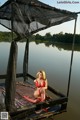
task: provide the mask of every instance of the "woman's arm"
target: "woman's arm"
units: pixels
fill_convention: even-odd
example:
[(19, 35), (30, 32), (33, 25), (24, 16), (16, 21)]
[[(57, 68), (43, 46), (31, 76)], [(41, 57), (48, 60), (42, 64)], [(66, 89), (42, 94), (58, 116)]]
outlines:
[(45, 87), (44, 88), (45, 90), (48, 89), (48, 83), (46, 78), (45, 83)]

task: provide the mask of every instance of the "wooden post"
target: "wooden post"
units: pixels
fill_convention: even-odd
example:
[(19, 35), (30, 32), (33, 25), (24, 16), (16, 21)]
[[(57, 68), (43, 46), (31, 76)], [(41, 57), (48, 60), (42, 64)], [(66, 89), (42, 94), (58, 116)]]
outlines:
[(28, 73), (28, 62), (29, 50), (29, 40), (28, 38), (26, 43), (24, 56), (23, 65), (23, 75), (24, 81), (27, 81), (25, 80), (29, 78), (25, 75)]
[(73, 60), (74, 50), (75, 40), (76, 30), (77, 20), (77, 16), (75, 19), (74, 30), (74, 34), (73, 39), (72, 48), (71, 59), (70, 64), (69, 77), (68, 81), (67, 94), (67, 98), (69, 96), (70, 84), (71, 79), (72, 67)]
[(17, 57), (17, 46), (16, 42), (13, 41), (11, 44), (10, 52), (8, 64), (7, 71), (7, 77), (5, 83), (5, 88), (6, 92), (5, 97), (5, 102), (6, 110), (12, 112), (15, 110), (15, 99), (16, 85), (15, 83), (16, 79), (16, 71)]

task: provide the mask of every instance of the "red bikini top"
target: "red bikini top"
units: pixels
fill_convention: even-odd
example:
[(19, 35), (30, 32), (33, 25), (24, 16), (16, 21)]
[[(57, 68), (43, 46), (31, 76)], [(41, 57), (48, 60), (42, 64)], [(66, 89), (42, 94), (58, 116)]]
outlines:
[(45, 87), (45, 81), (42, 81), (40, 84), (36, 79), (35, 86), (38, 87)]

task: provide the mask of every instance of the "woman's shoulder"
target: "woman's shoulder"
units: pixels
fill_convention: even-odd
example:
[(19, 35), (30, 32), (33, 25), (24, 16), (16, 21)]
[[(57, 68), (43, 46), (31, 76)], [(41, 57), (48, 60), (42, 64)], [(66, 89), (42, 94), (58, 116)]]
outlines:
[(39, 79), (35, 79), (34, 82), (35, 82)]

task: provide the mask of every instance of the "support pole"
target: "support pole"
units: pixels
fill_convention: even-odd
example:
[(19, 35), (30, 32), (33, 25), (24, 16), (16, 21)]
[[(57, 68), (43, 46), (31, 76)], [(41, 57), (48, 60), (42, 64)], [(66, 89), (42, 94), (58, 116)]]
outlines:
[(28, 72), (28, 63), (29, 51), (29, 40), (28, 38), (26, 43), (24, 55), (23, 66), (23, 75), (24, 81), (28, 80), (28, 77), (26, 75)]
[(7, 71), (7, 77), (5, 83), (5, 92), (6, 90), (5, 98), (5, 102), (6, 110), (9, 111), (13, 112), (15, 109), (15, 99), (16, 85), (15, 83), (16, 79), (16, 71), (17, 57), (17, 46), (16, 42), (13, 41), (11, 44), (10, 52), (8, 64)]
[(73, 40), (72, 47), (71, 60), (70, 64), (69, 77), (68, 81), (67, 94), (67, 98), (69, 96), (70, 84), (71, 78), (72, 66), (73, 60), (74, 48), (75, 40), (76, 28), (77, 18), (76, 16), (74, 28), (74, 33)]

